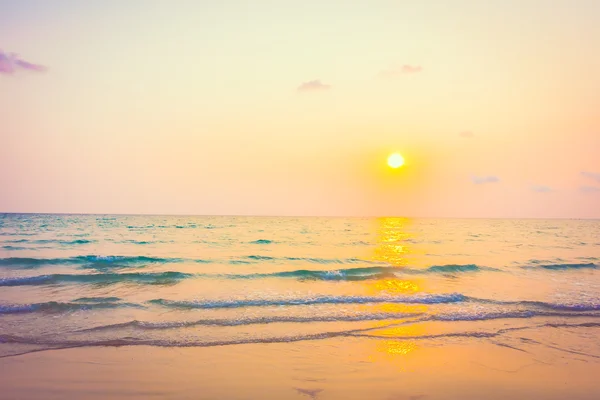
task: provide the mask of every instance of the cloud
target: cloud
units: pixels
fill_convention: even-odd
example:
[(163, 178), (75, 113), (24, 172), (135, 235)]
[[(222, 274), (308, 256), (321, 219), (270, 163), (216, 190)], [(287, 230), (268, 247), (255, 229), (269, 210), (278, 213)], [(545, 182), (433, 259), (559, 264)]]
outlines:
[(324, 389), (319, 388), (315, 389), (309, 389), (299, 388), (295, 388), (295, 390), (299, 393), (307, 396), (313, 399), (316, 399), (317, 397)]
[(581, 186), (580, 189), (581, 192), (586, 193), (600, 193), (600, 187), (590, 186)]
[(481, 184), (492, 183), (496, 183), (500, 181), (500, 179), (496, 176), (485, 176), (481, 177), (473, 176), (471, 179), (473, 183), (478, 185)]
[(471, 131), (463, 131), (459, 133), (459, 137), (460, 136), (464, 138), (470, 138), (474, 137), (474, 133)]
[(6, 53), (0, 50), (0, 74), (12, 75), (20, 70), (32, 71), (37, 72), (42, 72), (46, 70), (46, 67), (28, 62), (18, 57), (18, 55), (14, 53)]
[(420, 66), (404, 64), (404, 65), (392, 67), (381, 71), (378, 74), (380, 78), (390, 79), (391, 78), (395, 78), (402, 75), (409, 74), (414, 74), (422, 72), (423, 68)]
[(600, 183), (600, 173), (595, 173), (583, 171), (582, 170), (581, 175), (587, 178), (589, 178), (599, 183)]
[(534, 191), (540, 193), (546, 193), (554, 191), (553, 189), (547, 186), (543, 185), (534, 185), (530, 188)]
[(301, 84), (297, 89), (297, 90), (302, 92), (313, 91), (320, 91), (327, 90), (331, 88), (331, 86), (323, 83), (319, 80), (311, 80), (313, 81), (308, 81)]

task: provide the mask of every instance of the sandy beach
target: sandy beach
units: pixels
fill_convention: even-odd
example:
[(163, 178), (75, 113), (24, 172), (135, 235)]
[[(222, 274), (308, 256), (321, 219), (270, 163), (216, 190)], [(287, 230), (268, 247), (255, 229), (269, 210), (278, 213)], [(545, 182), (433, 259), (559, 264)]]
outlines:
[[(0, 359), (0, 399), (205, 399), (379, 399), (383, 400), (484, 399), (597, 399), (600, 392), (600, 350), (597, 343), (598, 327), (582, 327), (567, 329), (547, 327), (525, 334), (518, 330), (506, 335), (519, 344), (513, 347), (499, 343), (457, 339), (442, 343), (435, 340), (413, 340), (350, 338), (275, 344), (251, 344), (197, 348), (117, 347), (81, 348), (47, 351)], [(581, 346), (596, 346), (597, 355), (583, 354)], [(582, 342), (581, 337), (588, 337), (588, 343)]]

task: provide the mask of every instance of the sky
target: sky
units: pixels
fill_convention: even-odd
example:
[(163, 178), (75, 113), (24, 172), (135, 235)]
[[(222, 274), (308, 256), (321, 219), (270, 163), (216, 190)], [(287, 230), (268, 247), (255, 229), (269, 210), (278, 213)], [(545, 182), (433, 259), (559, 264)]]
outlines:
[[(53, 0), (0, 0), (0, 212), (114, 213), (135, 214), (375, 216), (507, 218), (600, 218), (600, 39), (600, 2), (594, 0), (416, 1), (259, 1)], [(401, 152), (407, 163), (396, 171), (385, 164), (389, 153)]]

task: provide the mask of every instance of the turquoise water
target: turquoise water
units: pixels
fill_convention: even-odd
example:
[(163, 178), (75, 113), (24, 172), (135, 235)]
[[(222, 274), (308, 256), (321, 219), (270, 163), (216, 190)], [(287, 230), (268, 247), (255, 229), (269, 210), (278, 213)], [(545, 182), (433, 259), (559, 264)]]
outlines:
[[(56, 348), (87, 346), (137, 345), (164, 346), (214, 346), (303, 341), (352, 336), (380, 340), (382, 328), (395, 326), (416, 327), (434, 321), (442, 325), (434, 331), (414, 328), (409, 340), (500, 340), (507, 329), (534, 330), (542, 326), (560, 329), (600, 327), (600, 221), (568, 220), (445, 220), (389, 218), (296, 218), (64, 215), (30, 215), (0, 214), (0, 357)], [(600, 358), (599, 343), (587, 340), (585, 345), (568, 350)], [(501, 325), (487, 326), (484, 322), (495, 321)]]

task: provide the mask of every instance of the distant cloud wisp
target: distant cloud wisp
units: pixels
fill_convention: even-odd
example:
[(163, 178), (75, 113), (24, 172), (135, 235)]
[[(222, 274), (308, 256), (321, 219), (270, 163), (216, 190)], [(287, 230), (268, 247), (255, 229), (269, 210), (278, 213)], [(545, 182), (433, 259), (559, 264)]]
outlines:
[(421, 66), (404, 64), (404, 65), (392, 67), (379, 72), (379, 77), (387, 79), (394, 78), (402, 75), (409, 74), (414, 74), (419, 73), (423, 71), (423, 67)]
[(545, 193), (552, 192), (553, 190), (551, 187), (543, 185), (534, 185), (530, 188), (534, 191), (540, 193)]
[(595, 173), (584, 171), (583, 172), (582, 170), (581, 175), (585, 177), (593, 180), (599, 183), (600, 183), (600, 173)]
[(480, 177), (476, 176), (472, 176), (471, 179), (473, 183), (478, 185), (482, 184), (491, 183), (496, 183), (500, 181), (500, 179), (496, 176), (484, 176)]
[(590, 186), (581, 186), (580, 189), (581, 192), (586, 193), (600, 193), (600, 187)]
[(320, 91), (327, 90), (331, 88), (331, 85), (325, 84), (323, 83), (319, 80), (311, 80), (313, 81), (308, 81), (301, 84), (297, 89), (298, 91), (303, 92), (316, 91)]
[(471, 131), (465, 130), (467, 131), (461, 131), (459, 134), (460, 137), (467, 138), (472, 138), (474, 137), (474, 133)]
[(0, 74), (12, 75), (13, 74), (20, 70), (32, 71), (37, 72), (42, 72), (46, 70), (46, 67), (36, 64), (31, 63), (20, 58), (14, 53), (7, 53), (1, 50), (0, 51)]

